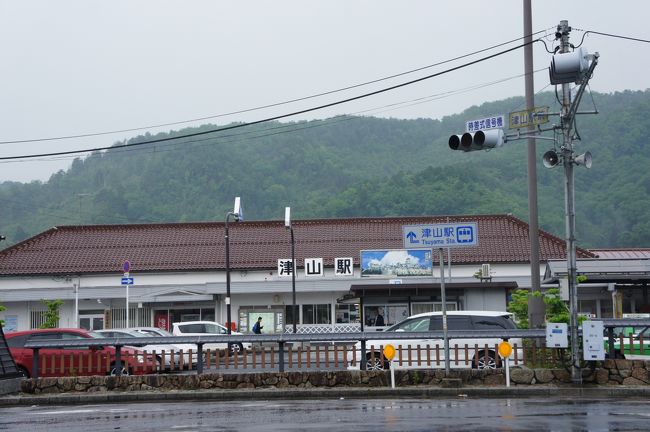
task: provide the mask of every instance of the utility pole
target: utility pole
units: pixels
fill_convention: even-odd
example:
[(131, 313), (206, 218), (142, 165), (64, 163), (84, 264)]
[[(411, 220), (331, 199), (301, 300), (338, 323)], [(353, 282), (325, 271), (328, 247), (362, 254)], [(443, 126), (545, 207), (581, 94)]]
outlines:
[[(570, 318), (572, 362), (572, 382), (581, 383), (582, 379), (578, 361), (578, 329), (577, 312), (578, 308), (577, 299), (577, 275), (575, 229), (575, 210), (573, 156), (573, 149), (571, 133), (571, 128), (574, 113), (571, 109), (570, 83), (562, 83), (562, 107), (560, 112), (563, 141), (562, 150), (565, 175), (565, 205), (567, 260)], [(568, 53), (570, 48), (569, 40), (570, 28), (567, 21), (563, 19), (558, 27), (557, 35), (560, 39), (560, 53)]]
[[(539, 270), (540, 266), (539, 245), (538, 210), (536, 163), (536, 143), (533, 134), (535, 130), (535, 125), (531, 121), (528, 127), (529, 135), (527, 143), (528, 198), (529, 210), (529, 233), (531, 277), (531, 294), (541, 290)], [(532, 21), (531, 0), (523, 0), (524, 43), (524, 60), (526, 109), (531, 113), (534, 108), (534, 88), (533, 65), (532, 32)], [(534, 328), (543, 327), (545, 319), (545, 305), (541, 296), (537, 297), (530, 295), (528, 302), (529, 327)]]

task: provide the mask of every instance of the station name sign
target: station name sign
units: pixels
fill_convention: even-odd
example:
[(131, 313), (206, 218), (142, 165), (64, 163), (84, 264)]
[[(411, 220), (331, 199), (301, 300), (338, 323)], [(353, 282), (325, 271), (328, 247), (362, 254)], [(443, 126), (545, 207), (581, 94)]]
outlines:
[(469, 246), (478, 246), (478, 231), (476, 222), (464, 222), (462, 223), (428, 224), (426, 225), (407, 225), (403, 226), (403, 240), (405, 248), (427, 247), (432, 248), (445, 248)]

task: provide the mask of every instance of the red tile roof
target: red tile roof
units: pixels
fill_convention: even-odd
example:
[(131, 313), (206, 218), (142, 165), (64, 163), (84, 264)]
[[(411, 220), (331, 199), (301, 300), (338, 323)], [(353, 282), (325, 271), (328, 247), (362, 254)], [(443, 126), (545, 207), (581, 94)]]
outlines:
[[(72, 226), (55, 227), (0, 252), (0, 275), (76, 274), (121, 272), (123, 261), (131, 261), (132, 272), (225, 270), (225, 229), (223, 221), (201, 223), (184, 223)], [(326, 266), (332, 266), (334, 257), (352, 257), (358, 266), (360, 251), (372, 249), (403, 249), (402, 225), (468, 222), (475, 221), (478, 225), (479, 246), (452, 249), (452, 263), (460, 264), (483, 263), (529, 263), (528, 224), (510, 215), (481, 215), (476, 216), (438, 216), (299, 220), (293, 221), (297, 266), (302, 267), (302, 258), (323, 258)], [(231, 269), (275, 269), (279, 258), (291, 258), (290, 237), (282, 221), (229, 222)], [(540, 260), (566, 258), (564, 240), (540, 230)], [(596, 256), (586, 250), (578, 249), (577, 254), (579, 258)]]

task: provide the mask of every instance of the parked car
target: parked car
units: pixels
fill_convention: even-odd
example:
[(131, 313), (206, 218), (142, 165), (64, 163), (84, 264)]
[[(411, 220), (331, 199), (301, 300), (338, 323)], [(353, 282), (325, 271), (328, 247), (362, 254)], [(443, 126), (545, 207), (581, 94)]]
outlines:
[[(409, 348), (413, 354), (419, 348), (423, 353), (423, 359), (430, 358), (432, 364), (436, 365), (436, 355), (440, 361), (436, 367), (444, 367), (444, 339), (391, 339), (391, 333), (402, 332), (417, 332), (442, 331), (442, 312), (428, 312), (409, 317), (378, 334), (378, 339), (368, 340), (366, 344), (366, 353), (365, 358), (361, 359), (361, 342), (355, 344), (355, 355), (356, 365), (350, 367), (358, 369), (363, 360), (367, 370), (383, 370), (389, 368), (389, 362), (381, 357), (381, 348), (390, 344), (397, 350), (400, 345), (405, 353)], [(465, 368), (474, 367), (480, 369), (493, 369), (497, 367), (497, 353), (494, 347), (503, 340), (499, 338), (479, 338), (449, 339), (450, 355), (450, 363), (452, 368)], [(448, 311), (447, 316), (448, 330), (492, 330), (517, 329), (510, 313), (506, 312), (484, 311)], [(401, 365), (393, 358), (395, 368), (421, 368), (428, 367), (426, 361), (402, 361)], [(518, 338), (513, 338), (508, 341), (517, 346), (519, 359), (521, 359), (522, 340)], [(465, 352), (465, 345), (468, 345), (468, 353)], [(458, 345), (458, 352), (453, 348)], [(428, 358), (426, 352), (428, 346)], [(456, 363), (456, 354), (458, 358)]]
[[(143, 335), (151, 337), (173, 337), (174, 335), (170, 332), (164, 329), (159, 328), (155, 327), (130, 327), (129, 329), (137, 332)], [(190, 360), (190, 352), (192, 355), (191, 362), (193, 365), (197, 363), (197, 357), (196, 355), (198, 348), (196, 344), (184, 344), (174, 343), (173, 345), (179, 350), (183, 351), (184, 364), (189, 364)]]
[[(40, 363), (39, 368), (39, 377), (53, 377), (74, 375), (78, 376), (85, 375), (116, 374), (115, 358), (116, 350), (111, 346), (96, 347), (84, 346), (78, 347), (44, 348), (39, 350)], [(26, 377), (32, 377), (33, 349), (24, 347), (27, 342), (38, 341), (57, 341), (87, 339), (102, 337), (82, 329), (76, 329), (54, 328), (55, 329), (36, 329), (7, 333), (5, 335), (8, 346), (19, 371)], [(142, 351), (126, 347), (121, 349), (122, 367), (122, 374), (143, 374), (154, 373), (156, 368), (154, 360), (151, 356), (146, 356)]]
[[(613, 332), (615, 337), (614, 342), (615, 357), (630, 360), (650, 360), (650, 326), (640, 327), (628, 327), (615, 327)], [(607, 331), (605, 331), (605, 350), (609, 350), (609, 340), (607, 336)], [(621, 335), (623, 335), (623, 348), (621, 351)], [(632, 346), (630, 346), (630, 337), (632, 340)], [(640, 349), (643, 345), (643, 350)]]
[[(124, 345), (134, 349), (147, 352), (148, 353), (156, 356), (157, 361), (166, 369), (171, 368), (172, 364), (178, 365), (180, 360), (180, 348), (172, 344), (149, 344), (141, 346), (135, 345)], [(130, 338), (135, 339), (146, 338), (147, 336), (142, 333), (132, 329), (106, 329), (102, 330), (96, 330), (92, 333), (104, 338)], [(163, 351), (164, 353), (164, 360), (163, 357)]]
[[(195, 336), (218, 335), (227, 335), (229, 330), (225, 327), (215, 322), (207, 321), (190, 321), (186, 322), (181, 322), (173, 323), (172, 334), (176, 336)], [(229, 354), (242, 353), (251, 349), (251, 343), (234, 342), (229, 344), (225, 343), (212, 343), (204, 345), (204, 349), (219, 350), (228, 350)], [(232, 335), (242, 335), (242, 333), (231, 331)]]

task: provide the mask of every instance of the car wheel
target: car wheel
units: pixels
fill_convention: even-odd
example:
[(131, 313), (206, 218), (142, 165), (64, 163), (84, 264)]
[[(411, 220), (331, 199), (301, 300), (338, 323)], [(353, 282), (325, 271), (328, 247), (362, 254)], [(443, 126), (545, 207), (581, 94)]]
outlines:
[(473, 364), (475, 368), (480, 369), (497, 369), (497, 364), (495, 352), (489, 351), (487, 357), (483, 351), (478, 357), (478, 361), (474, 360), (472, 364)]
[(229, 348), (228, 351), (230, 356), (237, 354), (240, 354), (244, 353), (244, 348), (242, 344), (240, 343), (231, 343), (233, 344), (229, 344)]
[[(113, 376), (117, 376), (117, 369), (114, 363), (112, 363), (108, 375)], [(125, 366), (122, 366), (121, 375), (131, 375), (131, 370)]]
[(20, 366), (17, 366), (17, 371), (19, 375), (25, 378), (30, 378), (30, 376), (27, 370), (24, 368)]
[(367, 371), (381, 371), (389, 369), (389, 364), (387, 360), (382, 361), (380, 353), (376, 352), (374, 354), (370, 353), (366, 354), (366, 362), (365, 366)]

